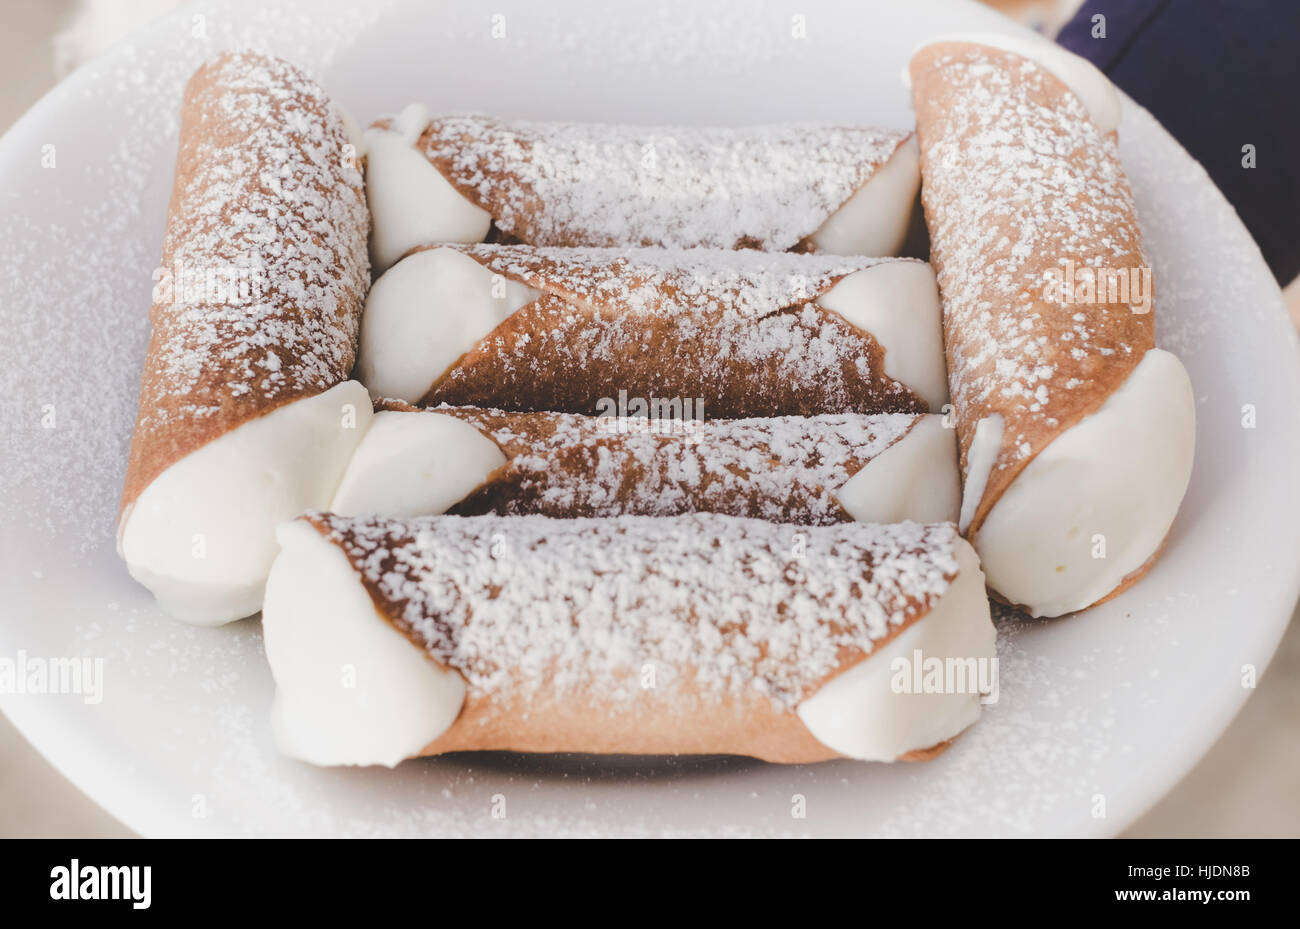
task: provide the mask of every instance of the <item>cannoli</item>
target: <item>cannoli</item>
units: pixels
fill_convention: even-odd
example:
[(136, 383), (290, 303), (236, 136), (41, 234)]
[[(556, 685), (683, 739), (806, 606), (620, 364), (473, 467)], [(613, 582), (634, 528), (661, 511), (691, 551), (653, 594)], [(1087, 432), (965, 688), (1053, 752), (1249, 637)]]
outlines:
[(366, 242), (368, 223), (361, 173), (343, 118), (321, 89), (293, 66), (258, 54), (226, 53), (209, 60), (191, 79), (185, 89), (177, 166), (151, 320), (152, 325), (119, 519), (118, 549), (133, 576), (153, 592), (164, 609), (182, 619), (209, 625), (256, 613), (276, 547), (274, 526), (308, 508), (327, 506), (372, 413), (365, 387), (348, 379), (369, 272)]
[(603, 397), (702, 397), (712, 416), (723, 418), (848, 412), (924, 412), (938, 409), (948, 400), (939, 307), (932, 270), (921, 261), (707, 250), (534, 248), (530, 246), (452, 245), (417, 249), (379, 278), (367, 296), (357, 374), (375, 396), (417, 403), (594, 413)]
[(853, 127), (796, 125), (720, 129), (553, 123), (506, 123), (479, 115), (432, 118), (418, 104), (367, 132), (367, 193), (374, 220), (372, 256), (377, 269), (385, 270), (415, 246), (436, 242), (476, 243), (484, 240), (562, 247), (662, 246), (814, 251), (836, 254), (894, 255), (904, 240), (919, 184), (915, 144), (908, 132)]
[(1144, 258), (1132, 194), (1120, 164), (1115, 133), (1120, 110), (1117, 92), (1093, 66), (1048, 43), (980, 37), (931, 43), (912, 57), (910, 71), (921, 151), (924, 208), (944, 310), (944, 326), (964, 482), (961, 527), (976, 547), (992, 590), (1035, 615), (1057, 615), (1085, 608), (1125, 588), (1149, 568), (1171, 526), (1190, 476), (1195, 432), (1194, 400), (1187, 374), (1176, 356), (1155, 347), (1149, 266)]
[(855, 414), (738, 420), (667, 418), (596, 416), (547, 412), (513, 413), (462, 406), (423, 410), (398, 402), (384, 402), (352, 459), (329, 509), (336, 514), (401, 517), (440, 514), (542, 515), (563, 518), (627, 515), (668, 516), (705, 511), (813, 526), (839, 522), (956, 521), (960, 499), (955, 433), (939, 415)]
[(976, 555), (951, 524), (844, 524), (804, 528), (718, 515), (557, 520), (539, 516), (442, 516), (397, 521), (313, 513), (280, 527), (281, 552), (271, 572), (263, 615), (264, 642), (276, 685), (272, 729), (283, 753), (316, 764), (395, 764), (407, 757), (465, 750), (650, 754), (727, 753), (789, 763), (844, 757), (873, 760), (928, 757), (978, 718), (982, 694), (995, 690), (994, 632)]

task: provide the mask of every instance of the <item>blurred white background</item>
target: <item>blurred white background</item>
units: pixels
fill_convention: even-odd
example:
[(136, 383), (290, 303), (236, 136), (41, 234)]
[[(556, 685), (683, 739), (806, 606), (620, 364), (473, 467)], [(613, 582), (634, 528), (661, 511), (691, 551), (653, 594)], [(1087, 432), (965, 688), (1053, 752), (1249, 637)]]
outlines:
[[(1125, 834), (1131, 837), (1181, 836), (1190, 837), (1300, 837), (1300, 639), (1300, 623), (1293, 623), (1258, 689), (1236, 721), (1196, 769), (1160, 803)], [(176, 0), (0, 0), (0, 131), (5, 130), (67, 71), (169, 8), (182, 5)], [(133, 834), (81, 793), (38, 755), (4, 717), (0, 717), (0, 837), (119, 837)], [(987, 0), (994, 6), (1049, 33), (1060, 27), (1081, 0)], [(1287, 289), (1293, 317), (1300, 323), (1300, 284), (1300, 280)]]

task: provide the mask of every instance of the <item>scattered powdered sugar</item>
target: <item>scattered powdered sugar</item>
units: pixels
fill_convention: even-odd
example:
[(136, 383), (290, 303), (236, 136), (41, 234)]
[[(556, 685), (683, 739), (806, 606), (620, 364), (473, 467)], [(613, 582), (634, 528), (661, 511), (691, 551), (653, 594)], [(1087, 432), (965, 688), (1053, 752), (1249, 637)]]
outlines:
[(160, 244), (173, 171), (183, 86), (199, 65), (220, 50), (258, 48), (318, 75), (327, 69), (393, 1), (377, 0), (362, 7), (342, 0), (315, 0), (309, 9), (303, 4), (247, 4), (215, 12), (200, 5), (160, 20), (73, 75), (4, 139), (5, 168), (0, 233), (8, 251), (0, 273), (0, 321), (7, 334), (4, 365), (0, 365), (0, 442), (13, 451), (0, 470), (0, 494), (9, 504), (12, 524), (56, 539), (69, 560), (114, 545), (123, 473), (132, 434), (149, 326), (151, 275), (160, 265)]
[[(884, 373), (875, 339), (815, 302), (842, 277), (895, 259), (696, 249), (570, 249), (524, 246), (453, 246), (498, 275), (528, 284), (546, 295), (508, 318), (472, 355), (473, 363), (458, 364), (424, 399), (461, 405), (508, 406), (528, 397), (535, 405), (519, 407), (589, 412), (598, 397), (625, 388), (631, 393), (662, 396), (702, 396), (718, 416), (743, 416), (840, 412), (923, 412), (926, 404)], [(595, 387), (598, 392), (572, 396), (575, 385)]]
[(794, 527), (706, 513), (667, 519), (650, 517), (556, 520), (538, 516), (444, 516), (405, 520), (342, 517), (314, 512), (306, 517), (345, 553), (388, 618), (440, 663), (461, 671), (474, 691), (487, 694), (508, 687), (515, 693), (609, 690), (612, 698), (637, 687), (635, 672), (650, 660), (672, 669), (693, 669), (695, 686), (706, 692), (757, 693), (789, 709), (854, 654), (869, 654), (875, 642), (929, 609), (957, 574), (955, 528), (950, 525), (848, 523), (822, 527)]
[[(621, 515), (669, 516), (702, 510), (790, 523), (825, 525), (850, 520), (834, 494), (863, 466), (905, 435), (918, 418), (904, 414), (849, 414), (733, 420), (680, 420), (620, 419), (559, 413), (508, 414), (499, 411), (444, 407), (435, 410), (472, 423), (501, 446), (511, 460), (486, 486), (454, 511), (463, 514), (477, 513), (606, 516)], [(491, 492), (497, 482), (509, 484), (504, 495)], [(655, 427), (675, 429), (675, 434), (653, 434)]]
[(416, 145), (468, 197), (491, 214), (497, 227), (509, 237), (536, 245), (579, 246), (653, 245), (675, 247), (748, 248), (782, 251), (807, 245), (806, 240), (872, 176), (910, 134), (906, 131), (820, 125), (775, 125), (728, 128), (626, 126), (563, 122), (503, 122), (480, 114), (434, 118)]
[[(380, 4), (240, 2), (208, 18), (208, 40), (192, 38), (188, 13), (162, 39), (123, 45), (73, 78), (75, 95), (102, 119), (33, 116), (59, 152), (58, 170), (38, 169), (39, 145), (15, 151), (19, 130), (7, 139), (6, 205), (0, 224), (9, 259), (0, 271), (0, 314), (7, 334), (0, 435), (9, 451), (0, 478), (9, 518), (3, 573), (11, 598), (8, 646), (61, 655), (105, 655), (111, 698), (98, 706), (42, 704), (8, 701), (4, 707), (54, 763), (135, 829), (192, 834), (450, 835), (879, 834), (1000, 834), (1118, 830), (1124, 818), (1092, 819), (1089, 800), (1099, 789), (1130, 804), (1149, 802), (1178, 765), (1149, 781), (1153, 743), (1133, 736), (1138, 719), (1185, 729), (1190, 710), (1169, 695), (1175, 682), (1222, 679), (1222, 656), (1175, 647), (1223, 629), (1215, 585), (1186, 585), (1176, 603), (1148, 602), (1155, 575), (1136, 593), (1069, 622), (1004, 621), (998, 635), (1003, 698), (942, 757), (923, 766), (866, 765), (848, 761), (790, 767), (718, 757), (680, 760), (469, 754), (406, 763), (397, 770), (318, 770), (277, 757), (269, 736), (271, 685), (255, 620), (210, 630), (181, 626), (163, 615), (112, 554), (113, 530), (147, 327), (149, 272), (156, 266), (181, 86), (200, 61), (219, 47), (264, 46), (315, 72), (361, 35)], [(1238, 398), (1272, 397), (1276, 366), (1260, 366), (1260, 330), (1286, 335), (1284, 314), (1261, 258), (1217, 190), (1147, 113), (1128, 101), (1121, 143), (1162, 294), (1161, 340), (1182, 353), (1203, 392), (1200, 415), (1238, 433)], [(561, 63), (580, 82), (594, 65), (655, 67), (681, 59), (750, 79), (751, 53), (797, 90), (823, 79), (792, 64), (786, 8), (765, 24), (746, 7), (727, 17), (671, 1), (638, 10), (655, 21), (637, 38), (603, 17), (542, 18), (543, 33), (511, 27), (512, 41), (544, 52), (570, 43)], [(1234, 505), (1211, 507), (1165, 561), (1165, 571), (1186, 570), (1189, 545), (1214, 569), (1196, 576), (1258, 570), (1241, 507), (1266, 510), (1270, 486), (1255, 470), (1267, 451), (1252, 443), (1220, 442), (1193, 479)], [(1228, 691), (1242, 692), (1234, 676), (1230, 686), (1198, 688), (1197, 720)], [(1257, 610), (1237, 611), (1234, 640), (1272, 620)], [(834, 89), (824, 96), (799, 93), (797, 106), (848, 107)], [(808, 820), (791, 821), (791, 793), (808, 796)], [(649, 92), (618, 104), (641, 112), (663, 97)], [(445, 40), (469, 43), (483, 27), (471, 10), (472, 26)], [(555, 90), (550, 82), (518, 98), (522, 107)], [(508, 795), (510, 817), (494, 820), (491, 801)], [(195, 819), (190, 798), (208, 797), (208, 818)], [(394, 100), (411, 95), (411, 86), (385, 79)], [(40, 424), (45, 403), (58, 409), (54, 429)], [(715, 91), (749, 100), (732, 80)], [(134, 784), (130, 801), (107, 784)], [(56, 718), (66, 739), (43, 734)], [(822, 44), (794, 43), (793, 48), (824, 53)]]
[(1075, 389), (1084, 384), (1112, 390), (1152, 343), (1152, 321), (1125, 303), (1070, 304), (1048, 295), (1048, 270), (1064, 273), (1066, 260), (1080, 268), (1125, 269), (1145, 267), (1134, 204), (1113, 139), (1100, 133), (1082, 103), (1070, 93), (1047, 106), (1056, 79), (1037, 64), (975, 45), (952, 54), (940, 54), (917, 82), (917, 94), (942, 94), (943, 111), (921, 121), (923, 192), (937, 278), (943, 298), (950, 387), (955, 406), (963, 421), (963, 445), (969, 443), (976, 418), (1000, 412), (1006, 425), (999, 467), (1026, 461), (1060, 430), (1088, 413), (1097, 393)]
[(627, 312), (663, 315), (733, 314), (752, 320), (816, 300), (842, 277), (860, 270), (902, 259), (680, 248), (576, 248), (476, 245), (457, 247), (496, 273), (587, 304), (611, 306)]
[[(346, 377), (352, 365), (361, 302), (369, 268), (365, 236), (368, 220), (358, 162), (343, 155), (348, 140), (341, 119), (321, 89), (294, 66), (263, 55), (236, 53), (212, 60), (196, 78), (187, 97), (188, 120), (177, 169), (185, 185), (174, 198), (164, 248), (164, 273), (172, 273), (171, 287), (155, 303), (153, 341), (147, 366), (139, 429), (145, 433), (228, 413), (233, 404), (256, 416), (270, 401), (325, 390)], [(191, 288), (184, 277), (211, 271), (224, 272), (219, 288)]]

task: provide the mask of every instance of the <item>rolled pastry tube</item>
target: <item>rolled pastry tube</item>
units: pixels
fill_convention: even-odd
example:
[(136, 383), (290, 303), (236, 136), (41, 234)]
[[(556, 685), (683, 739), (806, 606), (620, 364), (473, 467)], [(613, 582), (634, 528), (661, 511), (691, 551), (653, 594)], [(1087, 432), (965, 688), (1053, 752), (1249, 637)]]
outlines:
[(1120, 100), (1107, 79), (1091, 65), (1048, 43), (998, 38), (941, 41), (921, 48), (910, 63), (924, 183), (923, 202), (944, 309), (945, 337), (964, 479), (961, 528), (975, 544), (992, 591), (1035, 615), (1059, 615), (1087, 607), (1122, 591), (1149, 569), (1173, 522), (1190, 476), (1195, 432), (1194, 399), (1186, 372), (1176, 356), (1155, 347), (1150, 268), (1143, 254), (1133, 198), (1120, 163), (1115, 134)]
[(834, 415), (740, 420), (701, 420), (677, 418), (590, 416), (548, 412), (512, 413), (463, 406), (422, 410), (396, 401), (382, 404), (351, 462), (329, 510), (340, 515), (537, 514), (560, 518), (630, 515), (667, 516), (706, 511), (794, 524), (830, 524), (854, 519), (870, 522), (957, 520), (960, 498), (955, 432), (937, 414)]
[(202, 65), (185, 88), (175, 180), (151, 317), (152, 323), (119, 520), (117, 546), (133, 577), (152, 591), (165, 611), (190, 622), (213, 625), (258, 612), (266, 577), (276, 552), (275, 525), (309, 508), (327, 506), (372, 413), (365, 387), (349, 379), (368, 276), (367, 219), (361, 174), (340, 112), (313, 81), (283, 61), (251, 53), (223, 53)]
[[(994, 633), (977, 558), (951, 524), (863, 524), (799, 527), (718, 515), (553, 520), (542, 516), (439, 516), (408, 520), (345, 517), (315, 513), (283, 525), (263, 615), (265, 647), (276, 683), (272, 729), (283, 753), (319, 765), (395, 764), (407, 757), (465, 750), (655, 754), (729, 753), (794, 764), (840, 757), (887, 761), (928, 757), (977, 719), (984, 691), (995, 690)], [(917, 683), (922, 666), (933, 674), (929, 685)]]
[(431, 242), (505, 241), (544, 246), (585, 247), (645, 246), (814, 251), (836, 254), (894, 255), (904, 240), (919, 185), (916, 148), (910, 132), (843, 126), (775, 125), (727, 129), (629, 126), (570, 123), (508, 123), (477, 115), (432, 118), (417, 104), (367, 131), (367, 193), (374, 220), (372, 255), (377, 268), (384, 271), (414, 247)]
[(417, 249), (379, 278), (366, 298), (357, 374), (375, 396), (431, 405), (441, 403), (510, 409), (595, 413), (601, 401), (615, 396), (703, 398), (711, 416), (730, 418), (846, 412), (922, 412), (939, 409), (948, 399), (938, 295), (930, 266), (914, 260), (704, 250), (535, 248), (530, 246), (458, 245)]

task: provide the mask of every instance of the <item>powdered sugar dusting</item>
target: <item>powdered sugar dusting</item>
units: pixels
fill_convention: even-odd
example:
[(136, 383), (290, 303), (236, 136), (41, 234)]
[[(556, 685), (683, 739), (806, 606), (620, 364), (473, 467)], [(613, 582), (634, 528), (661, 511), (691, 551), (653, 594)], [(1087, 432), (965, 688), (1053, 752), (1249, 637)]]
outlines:
[[(319, 87), (291, 65), (262, 55), (229, 54), (209, 62), (189, 98), (191, 124), (183, 138), (179, 164), (186, 185), (175, 195), (164, 248), (164, 274), (172, 274), (170, 292), (155, 302), (154, 331), (138, 427), (144, 434), (226, 413), (233, 404), (253, 411), (284, 396), (324, 391), (346, 377), (353, 360), (362, 286), (369, 280), (364, 231), (369, 226), (358, 163), (341, 155), (347, 140), (342, 121)], [(193, 292), (186, 275), (218, 272), (217, 299), (209, 287)]]
[(694, 669), (693, 684), (705, 692), (757, 693), (788, 709), (854, 654), (869, 654), (873, 643), (929, 609), (957, 574), (955, 529), (949, 524), (842, 525), (798, 528), (706, 513), (665, 520), (651, 517), (557, 520), (539, 516), (430, 517), (405, 521), (317, 514), (306, 517), (341, 547), (389, 618), (441, 663), (461, 671), (473, 692), (492, 693), (508, 686), (513, 697), (595, 687), (616, 700), (639, 686), (632, 676), (648, 659), (674, 669)]
[[(677, 421), (626, 420), (622, 435), (616, 419), (557, 413), (513, 414), (468, 408), (438, 407), (437, 412), (468, 421), (490, 436), (511, 457), (507, 468), (455, 510), (461, 514), (495, 512), (503, 515), (529, 513), (556, 516), (674, 515), (702, 510), (791, 523), (827, 525), (851, 519), (834, 496), (862, 466), (903, 437), (918, 418), (903, 414), (865, 415), (853, 414), (735, 420)], [(682, 429), (677, 435), (652, 434), (648, 429), (660, 425)], [(510, 486), (504, 495), (491, 492), (498, 481)]]
[(1026, 462), (1061, 429), (1091, 411), (1092, 385), (1117, 384), (1152, 343), (1151, 317), (1139, 315), (1129, 303), (1070, 304), (1047, 293), (1047, 270), (1062, 271), (1067, 260), (1082, 268), (1145, 268), (1132, 198), (1113, 139), (1100, 133), (1075, 95), (1051, 96), (1057, 79), (1033, 62), (974, 45), (939, 54), (917, 82), (917, 94), (941, 95), (944, 110), (921, 122), (923, 192), (936, 272), (944, 303), (950, 386), (955, 407), (964, 422), (963, 447), (968, 446), (977, 417), (1000, 412), (1006, 425), (999, 468)]
[(497, 227), (511, 238), (537, 245), (576, 246), (638, 245), (680, 247), (753, 248), (779, 252), (799, 247), (876, 172), (910, 134), (905, 131), (821, 125), (776, 125), (727, 128), (623, 126), (564, 122), (505, 122), (479, 115), (437, 117), (418, 140), (417, 147), (468, 197), (491, 214)]
[[(515, 404), (522, 397), (542, 397), (545, 402), (532, 407), (590, 412), (597, 398), (623, 388), (646, 395), (703, 396), (717, 416), (744, 416), (840, 412), (923, 412), (926, 406), (908, 388), (884, 374), (879, 347), (870, 336), (815, 302), (842, 277), (895, 259), (689, 249), (570, 249), (477, 245), (454, 246), (492, 271), (540, 290), (547, 295), (517, 312), (481, 343), (470, 364), (457, 365), (425, 399), (431, 402), (492, 406)], [(568, 396), (574, 385), (598, 385), (599, 393)]]
[[(1168, 733), (1180, 733), (1179, 756), (1205, 746), (1216, 726), (1188, 728), (1188, 719), (1226, 718), (1225, 702), (1243, 699), (1234, 670), (1228, 685), (1187, 688), (1185, 682), (1223, 680), (1224, 664), (1268, 663), (1260, 634), (1278, 621), (1259, 598), (1297, 563), (1286, 545), (1261, 562), (1259, 533), (1279, 521), (1277, 430), (1260, 429), (1250, 442), (1216, 441), (1239, 433), (1240, 402), (1291, 396), (1281, 355), (1294, 350), (1280, 297), (1258, 253), (1221, 195), (1148, 113), (1127, 101), (1121, 145), (1161, 290), (1161, 341), (1182, 354), (1201, 390), (1199, 415), (1209, 422), (1189, 501), (1199, 501), (1196, 518), (1142, 588), (1071, 623), (1008, 621), (998, 635), (1003, 698), (942, 757), (921, 767), (850, 762), (778, 767), (736, 758), (667, 759), (479, 754), (420, 760), (397, 769), (316, 769), (276, 756), (267, 719), (272, 690), (255, 620), (207, 630), (183, 626), (162, 615), (113, 555), (113, 528), (147, 327), (149, 271), (156, 266), (181, 85), (212, 48), (257, 42), (314, 71), (364, 33), (379, 4), (238, 2), (208, 18), (209, 42), (192, 40), (186, 11), (160, 40), (120, 46), (73, 78), (76, 97), (95, 113), (47, 108), (5, 140), (9, 166), (0, 228), (11, 257), (0, 275), (0, 310), (7, 332), (0, 434), (9, 450), (0, 479), (9, 518), (2, 570), (11, 608), (3, 654), (104, 655), (110, 699), (87, 707), (77, 697), (5, 698), (4, 709), (54, 763), (134, 829), (167, 834), (519, 835), (1060, 834), (1115, 832), (1191, 761), (1170, 761)], [(511, 40), (555, 59), (572, 85), (587, 80), (595, 67), (645, 73), (682, 62), (716, 79), (711, 99), (744, 100), (746, 118), (795, 106), (848, 115), (882, 83), (813, 92), (825, 44), (789, 42), (789, 6), (766, 7), (767, 21), (738, 6), (728, 17), (672, 0), (638, 10), (637, 42), (621, 17), (538, 17), (534, 31), (511, 26)], [(485, 54), (494, 48), (479, 12), (449, 6), (446, 40)], [(533, 85), (512, 87), (512, 107), (546, 113), (568, 104), (552, 73)], [(618, 103), (632, 117), (666, 119), (663, 93), (648, 88)], [(750, 92), (757, 61), (793, 92), (757, 103)], [(831, 67), (851, 75), (852, 62), (885, 48), (854, 38), (853, 57), (832, 48)], [(1224, 574), (1256, 577), (1235, 599), (1224, 596)], [(58, 143), (58, 170), (39, 169), (39, 143)], [(415, 82), (375, 76), (383, 92), (409, 95)], [(808, 820), (790, 819), (791, 794), (808, 797)], [(1100, 790), (1108, 797), (1107, 819), (1093, 819), (1090, 799)], [(704, 103), (681, 118), (717, 119), (718, 104)], [(493, 819), (493, 797), (508, 796), (509, 817)], [(57, 407), (57, 427), (42, 428), (42, 405)], [(193, 795), (206, 796), (208, 817), (194, 819)], [(438, 63), (409, 63), (401, 74), (425, 74)], [(57, 744), (43, 732), (57, 720), (67, 738)], [(107, 783), (134, 785), (130, 804)], [(1271, 422), (1286, 422), (1282, 399)]]
[(626, 312), (683, 315), (703, 313), (730, 313), (751, 320), (794, 306), (814, 301), (839, 279), (854, 272), (900, 259), (671, 248), (570, 248), (478, 245), (459, 247), (471, 257), (504, 276), (529, 283), (533, 287), (587, 303), (612, 306)]
[[(298, 5), (263, 5), (206, 16), (202, 35), (195, 31), (197, 16), (185, 11), (159, 21), (72, 77), (56, 93), (60, 117), (45, 122), (42, 138), (19, 151), (11, 149), (0, 229), (10, 256), (0, 277), (0, 313), (15, 361), (0, 367), (0, 434), (6, 447), (33, 452), (9, 456), (4, 469), (4, 495), (13, 508), (28, 500), (32, 506), (10, 512), (15, 524), (56, 535), (69, 556), (113, 545), (128, 444), (131, 440), (149, 325), (148, 312), (173, 165), (183, 85), (202, 62), (223, 48), (262, 48), (318, 75), (392, 2), (379, 0), (362, 8), (337, 0), (319, 0), (309, 11)], [(57, 160), (48, 170), (40, 166), (41, 143), (57, 149)], [(39, 359), (39, 374), (28, 364)]]

